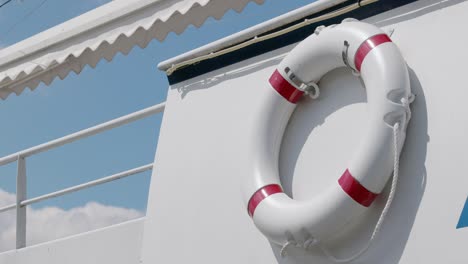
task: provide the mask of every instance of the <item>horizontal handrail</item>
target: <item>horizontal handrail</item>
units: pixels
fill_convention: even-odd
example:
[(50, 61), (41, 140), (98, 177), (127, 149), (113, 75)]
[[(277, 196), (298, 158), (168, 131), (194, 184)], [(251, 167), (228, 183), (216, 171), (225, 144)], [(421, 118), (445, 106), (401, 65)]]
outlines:
[(21, 206), (24, 206), (39, 202), (48, 199), (66, 194), (98, 185), (117, 180), (123, 178), (152, 169), (153, 167), (153, 163), (142, 166), (115, 174), (95, 180), (91, 181), (71, 187), (47, 194), (33, 198), (25, 200), (20, 203)]
[(0, 209), (0, 213), (6, 211), (11, 210), (16, 208), (16, 204), (11, 204), (6, 206), (5, 206), (1, 208)]
[(165, 102), (159, 104), (131, 113), (74, 133), (68, 135), (6, 156), (0, 158), (0, 166), (17, 161), (18, 168), (16, 178), (17, 185), (16, 198), (16, 203), (0, 207), (0, 213), (9, 210), (16, 209), (16, 248), (18, 249), (26, 247), (26, 206), (51, 198), (59, 196), (116, 180), (149, 170), (153, 168), (153, 164), (149, 164), (108, 176), (81, 184), (70, 187), (54, 192), (28, 199), (26, 195), (26, 157), (46, 151), (75, 141), (84, 138), (121, 126), (157, 113), (163, 112), (165, 108)]
[(107, 130), (124, 125), (131, 122), (144, 118), (153, 114), (163, 112), (165, 107), (165, 102), (158, 104), (138, 111), (100, 124), (65, 136), (33, 147), (28, 149), (17, 152), (0, 158), (0, 166), (16, 161), (20, 157), (25, 157), (29, 156), (76, 141), (76, 140), (94, 135)]

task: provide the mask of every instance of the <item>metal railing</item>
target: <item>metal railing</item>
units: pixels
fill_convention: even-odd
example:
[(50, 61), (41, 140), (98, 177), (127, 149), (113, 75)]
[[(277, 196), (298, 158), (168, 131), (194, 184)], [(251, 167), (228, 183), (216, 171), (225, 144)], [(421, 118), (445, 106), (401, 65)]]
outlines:
[(16, 208), (16, 249), (26, 247), (26, 206), (48, 199), (109, 182), (123, 178), (152, 169), (153, 165), (152, 163), (98, 179), (33, 198), (27, 199), (27, 193), (26, 158), (33, 155), (73, 142), (77, 140), (91, 136), (129, 123), (164, 111), (165, 103), (161, 103), (106, 122), (68, 135), (9, 155), (0, 158), (0, 166), (8, 164), (17, 161), (16, 192), (16, 202), (0, 208), (0, 213), (6, 211), (11, 210)]

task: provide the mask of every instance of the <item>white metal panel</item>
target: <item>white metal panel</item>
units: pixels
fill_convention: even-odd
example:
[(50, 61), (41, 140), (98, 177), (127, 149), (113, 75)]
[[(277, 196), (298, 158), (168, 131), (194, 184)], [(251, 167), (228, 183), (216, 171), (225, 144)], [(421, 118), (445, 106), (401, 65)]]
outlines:
[[(278, 63), (281, 55), (292, 48), (287, 47), (172, 86), (169, 92), (156, 156), (159, 166), (153, 171), (142, 255), (144, 263), (164, 262), (171, 263), (287, 263), (295, 264), (334, 263), (317, 251), (306, 252), (292, 249), (289, 257), (283, 259), (279, 256), (277, 247), (271, 245), (254, 227), (242, 203), (240, 185), (246, 175), (245, 167), (248, 157), (246, 139), (252, 126), (251, 111), (255, 111), (261, 83), (266, 82)], [(466, 74), (465, 62), (468, 58), (464, 28), (468, 23), (468, 1), (418, 1), (417, 2), (377, 16), (367, 20), (387, 29), (396, 29), (391, 38), (400, 48), (409, 65), (412, 91), (416, 94), (416, 100), (412, 106), (413, 114), (401, 160), (400, 180), (394, 202), (379, 236), (368, 252), (355, 263), (409, 264), (414, 263), (467, 263), (468, 229), (455, 229), (468, 193), (467, 161), (468, 133)], [(315, 102), (307, 98), (301, 102), (290, 121), (282, 145), (279, 169), (286, 192), (296, 199), (312, 199), (326, 186), (336, 183), (358, 143), (366, 120), (365, 93), (359, 81), (346, 69), (338, 69), (321, 80), (321, 98)], [(359, 224), (326, 243), (337, 256), (346, 257), (362, 247), (370, 235), (387, 196), (382, 194)]]
[(168, 33), (173, 32), (181, 34), (189, 24), (200, 27), (208, 17), (220, 19), (229, 8), (240, 12), (248, 2), (264, 3), (262, 0), (130, 0), (128, 1), (114, 1), (93, 10), (0, 51), (0, 98), (4, 99), (11, 93), (19, 94), (26, 88), (34, 89), (41, 82), (49, 84), (57, 77), (63, 79), (72, 71), (78, 74), (85, 65), (95, 66), (103, 58), (109, 61), (119, 52), (126, 54), (136, 45), (144, 48), (153, 39), (164, 40)]
[(5, 252), (0, 254), (0, 263), (5, 264), (41, 264), (45, 263), (50, 264), (101, 264), (105, 263), (114, 264), (140, 264), (141, 245), (144, 226), (144, 218), (141, 218), (120, 224), (89, 232), (21, 249)]

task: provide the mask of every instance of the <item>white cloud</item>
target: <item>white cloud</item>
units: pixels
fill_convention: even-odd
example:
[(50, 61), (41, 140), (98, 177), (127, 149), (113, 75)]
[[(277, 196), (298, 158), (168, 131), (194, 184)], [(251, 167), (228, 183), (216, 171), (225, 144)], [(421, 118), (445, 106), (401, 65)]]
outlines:
[[(48, 207), (37, 209), (28, 207), (27, 212), (27, 245), (31, 245), (99, 228), (144, 216), (142, 212), (136, 210), (103, 205), (96, 202), (90, 202), (82, 207), (78, 207), (66, 210), (56, 207)], [(15, 214), (15, 210), (0, 213), (0, 252), (13, 249), (15, 245), (15, 227), (16, 223)], [(11, 204), (15, 202), (15, 195), (4, 191), (0, 189), (0, 207)]]

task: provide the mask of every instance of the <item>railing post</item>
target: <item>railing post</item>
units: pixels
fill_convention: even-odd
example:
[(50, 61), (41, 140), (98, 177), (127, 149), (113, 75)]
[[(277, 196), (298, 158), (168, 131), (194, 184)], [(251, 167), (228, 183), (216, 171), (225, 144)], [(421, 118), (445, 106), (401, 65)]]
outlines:
[(26, 173), (26, 162), (24, 157), (19, 156), (17, 162), (18, 167), (17, 168), (16, 194), (16, 249), (24, 248), (26, 245), (26, 206), (21, 206), (21, 202), (27, 199), (27, 187), (26, 182), (27, 184)]

